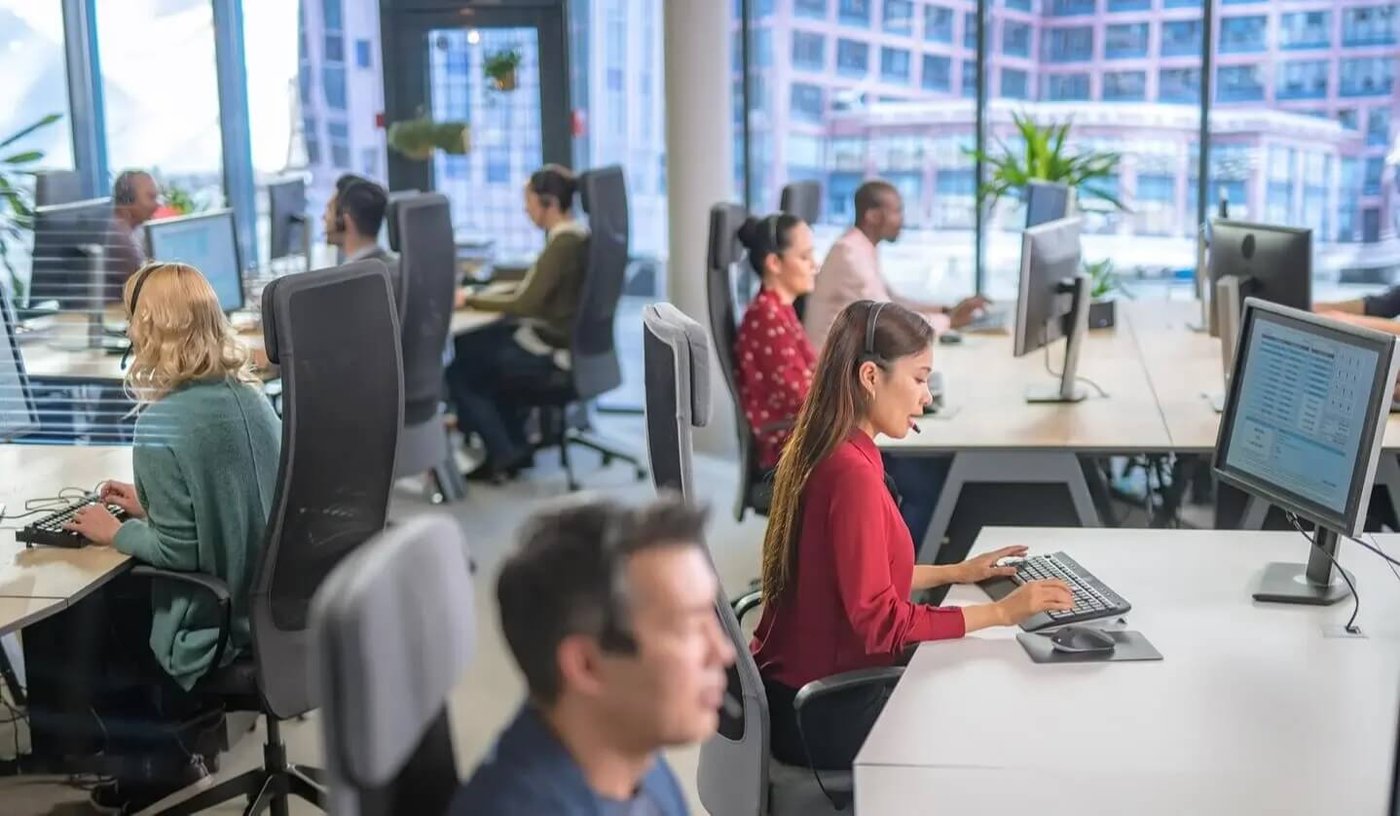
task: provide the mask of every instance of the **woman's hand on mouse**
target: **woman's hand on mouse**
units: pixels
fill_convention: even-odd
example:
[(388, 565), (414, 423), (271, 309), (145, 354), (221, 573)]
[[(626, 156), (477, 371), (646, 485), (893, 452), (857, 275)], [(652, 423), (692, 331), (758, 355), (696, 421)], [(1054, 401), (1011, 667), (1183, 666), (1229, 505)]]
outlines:
[(1048, 611), (1069, 611), (1073, 605), (1073, 595), (1068, 585), (1061, 581), (1052, 579), (1030, 582), (1022, 585), (994, 605), (1000, 611), (1003, 625), (1015, 625), (1036, 614)]

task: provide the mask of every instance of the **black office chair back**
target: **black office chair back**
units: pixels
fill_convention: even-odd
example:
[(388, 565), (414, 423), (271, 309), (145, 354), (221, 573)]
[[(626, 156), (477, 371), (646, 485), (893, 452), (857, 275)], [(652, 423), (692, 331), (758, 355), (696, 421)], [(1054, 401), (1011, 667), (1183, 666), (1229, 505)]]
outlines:
[(610, 166), (580, 174), (579, 181), (582, 207), (588, 216), (589, 237), (583, 285), (571, 343), (571, 357), (574, 385), (580, 399), (588, 400), (610, 391), (622, 383), (621, 370), (615, 347), (614, 319), (624, 285), (630, 250), (628, 201), (624, 177), (620, 167)]
[[(735, 354), (740, 318), (737, 307), (735, 268), (745, 255), (737, 239), (737, 233), (747, 217), (746, 211), (737, 204), (718, 204), (711, 208), (707, 257), (707, 293), (711, 334), (714, 340), (724, 383), (731, 397), (740, 449), (740, 488), (735, 510), (736, 517), (741, 519), (749, 501), (753, 485), (760, 477), (754, 433), (742, 405), (738, 383), (737, 360)], [(738, 267), (738, 275), (752, 275), (746, 264)]]
[(399, 199), (394, 208), (398, 226), (400, 274), (403, 282), (403, 303), (400, 308), (405, 398), (404, 423), (414, 425), (436, 418), (442, 398), (443, 354), (450, 326), (456, 280), (454, 239), (448, 198), (438, 193), (421, 193)]
[(306, 712), (317, 705), (307, 669), (308, 616), (311, 599), (327, 574), (347, 555), (384, 528), (403, 408), (403, 383), (399, 328), (388, 271), (381, 261), (369, 260), (275, 279), (263, 292), (263, 315), (266, 349), (270, 361), (281, 366), (283, 386), (283, 427), (278, 482), (250, 600), (253, 645), (260, 690), (271, 713), (283, 719)]
[[(643, 312), (646, 385), (646, 427), (654, 482), (659, 490), (679, 490), (688, 500), (696, 497), (692, 465), (692, 429), (709, 424), (709, 344), (701, 326), (668, 303), (650, 305)], [(721, 589), (715, 601), (716, 613), (736, 652), (736, 663), (727, 670), (728, 694), (742, 705), (737, 713), (721, 707), (717, 734), (703, 744), (696, 784), (702, 802), (709, 813), (755, 814), (766, 813), (768, 793), (768, 704), (758, 670), (733, 609)]]
[(781, 212), (796, 216), (810, 225), (815, 225), (820, 218), (822, 189), (820, 181), (802, 181), (788, 184), (781, 191), (779, 207)]

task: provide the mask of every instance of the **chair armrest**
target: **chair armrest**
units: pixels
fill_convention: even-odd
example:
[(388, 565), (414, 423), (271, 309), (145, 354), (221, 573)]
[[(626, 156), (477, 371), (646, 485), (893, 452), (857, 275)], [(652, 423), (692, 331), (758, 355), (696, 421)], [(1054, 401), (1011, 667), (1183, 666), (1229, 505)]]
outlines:
[(213, 596), (219, 607), (220, 613), (220, 628), (211, 669), (220, 668), (230, 634), (232, 621), (232, 600), (230, 591), (225, 582), (217, 577), (203, 573), (166, 570), (146, 565), (139, 565), (130, 570), (130, 576), (143, 578), (169, 580), (201, 589)]
[(735, 616), (741, 625), (746, 614), (761, 605), (762, 601), (762, 595), (761, 590), (755, 589), (744, 594), (734, 601), (732, 605)]
[(800, 689), (794, 699), (794, 710), (800, 713), (803, 708), (827, 696), (860, 687), (871, 686), (892, 686), (899, 680), (905, 669), (901, 666), (894, 666), (855, 670), (834, 675), (809, 682)]

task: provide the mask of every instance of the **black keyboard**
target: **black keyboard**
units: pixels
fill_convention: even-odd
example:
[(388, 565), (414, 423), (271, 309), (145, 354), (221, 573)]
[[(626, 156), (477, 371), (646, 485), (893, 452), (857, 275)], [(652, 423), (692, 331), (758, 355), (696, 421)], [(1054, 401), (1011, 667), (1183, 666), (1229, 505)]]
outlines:
[(1063, 552), (1053, 554), (1032, 556), (1018, 565), (1016, 576), (1007, 578), (996, 578), (982, 582), (981, 586), (993, 600), (1000, 600), (1025, 583), (1038, 580), (1057, 579), (1066, 583), (1073, 592), (1074, 605), (1071, 610), (1038, 613), (1022, 623), (1021, 628), (1028, 632), (1046, 628), (1116, 616), (1127, 612), (1132, 608), (1129, 603)]
[[(81, 500), (47, 515), (17, 531), (15, 535), (16, 539), (30, 547), (37, 545), (70, 548), (79, 548), (89, 545), (89, 541), (76, 532), (64, 529), (64, 525), (71, 521), (77, 512), (86, 507), (100, 503), (96, 496), (89, 496)], [(126, 520), (127, 514), (115, 505), (107, 505), (107, 509), (120, 520)]]

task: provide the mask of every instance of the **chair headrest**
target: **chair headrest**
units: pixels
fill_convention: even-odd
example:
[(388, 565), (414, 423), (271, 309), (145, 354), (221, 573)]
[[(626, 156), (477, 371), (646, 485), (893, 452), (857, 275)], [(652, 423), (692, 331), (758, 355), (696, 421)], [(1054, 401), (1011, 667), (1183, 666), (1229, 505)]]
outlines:
[(290, 275), (272, 280), (263, 290), (261, 309), (265, 353), (271, 365), (280, 365), (283, 342), (279, 335), (277, 316), (280, 308), (284, 308), (293, 294), (301, 291), (340, 284), (366, 275), (377, 275), (383, 279), (392, 303), (392, 286), (388, 268), (383, 261), (376, 259), (366, 259), (334, 267)]
[(711, 270), (723, 270), (727, 273), (732, 264), (739, 260), (743, 252), (738, 240), (738, 233), (747, 218), (747, 212), (742, 206), (730, 203), (721, 203), (713, 206), (710, 211), (710, 226), (707, 256), (707, 268)]
[(710, 358), (708, 337), (700, 325), (670, 303), (658, 303), (647, 306), (643, 317), (646, 328), (659, 339), (674, 349), (678, 366), (689, 373), (691, 425), (695, 427), (706, 427), (710, 418), (709, 370)]
[(448, 696), (472, 660), (475, 644), (475, 611), (468, 548), (458, 524), (445, 513), (416, 517), (377, 536), (342, 561), (326, 579), (313, 600), (314, 666), (321, 684), (330, 771), (359, 788), (378, 788), (392, 781), (413, 754), (426, 730), (442, 712)]

